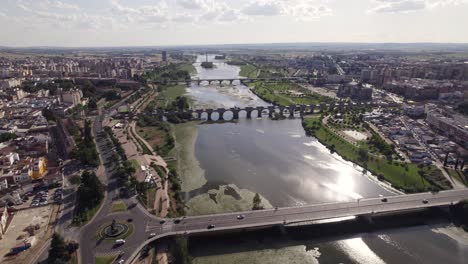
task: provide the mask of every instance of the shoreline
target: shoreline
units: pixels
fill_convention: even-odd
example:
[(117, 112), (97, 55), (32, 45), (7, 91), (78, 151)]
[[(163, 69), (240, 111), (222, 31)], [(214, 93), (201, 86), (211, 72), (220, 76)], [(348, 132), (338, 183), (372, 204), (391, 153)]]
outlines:
[(205, 171), (201, 168), (200, 163), (196, 157), (195, 152), (195, 147), (198, 131), (197, 122), (192, 121), (184, 123), (172, 125), (173, 131), (173, 135), (175, 139), (175, 144), (174, 153), (177, 158), (176, 164), (177, 170), (181, 180), (181, 192), (188, 192), (199, 188), (206, 184)]

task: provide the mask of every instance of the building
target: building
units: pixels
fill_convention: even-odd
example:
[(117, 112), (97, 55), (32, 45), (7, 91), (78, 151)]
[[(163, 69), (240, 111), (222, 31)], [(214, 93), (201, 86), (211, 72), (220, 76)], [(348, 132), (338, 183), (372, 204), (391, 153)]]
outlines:
[(435, 109), (437, 110), (432, 110), (427, 113), (426, 122), (431, 126), (435, 128), (450, 139), (458, 143), (464, 147), (464, 148), (468, 148), (468, 118), (458, 115), (454, 115), (443, 110)]
[(72, 104), (70, 105), (75, 106), (82, 103), (82, 99), (83, 95), (81, 90), (77, 89), (72, 89), (68, 91), (63, 91), (62, 88), (59, 92), (60, 101), (63, 103)]
[(167, 61), (167, 52), (166, 51), (162, 51), (162, 61), (165, 62)]
[(373, 89), (371, 85), (359, 83), (351, 82), (352, 83), (342, 84), (340, 85), (337, 94), (337, 96), (342, 98), (347, 97), (348, 97), (354, 100), (363, 101), (367, 101), (372, 99), (372, 95)]
[(20, 79), (14, 78), (10, 78), (6, 79), (0, 80), (0, 89), (8, 89), (17, 87), (21, 85), (22, 81)]
[(404, 108), (404, 114), (405, 114), (410, 117), (416, 118), (424, 116), (425, 112), (425, 107), (424, 105), (420, 105), (414, 106), (405, 105)]

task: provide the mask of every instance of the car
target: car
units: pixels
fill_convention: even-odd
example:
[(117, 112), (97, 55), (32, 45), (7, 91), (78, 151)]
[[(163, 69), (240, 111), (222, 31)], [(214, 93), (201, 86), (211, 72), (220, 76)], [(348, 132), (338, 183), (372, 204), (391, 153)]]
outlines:
[(123, 239), (118, 239), (116, 240), (115, 241), (115, 245), (117, 246), (125, 244), (127, 242)]
[(132, 218), (128, 218), (127, 221), (127, 222), (131, 223), (129, 222), (133, 222), (133, 219)]
[(389, 200), (386, 198), (382, 198), (381, 201), (383, 202), (387, 202)]
[(163, 223), (164, 225), (166, 221), (165, 220), (161, 220), (159, 223), (162, 225)]
[(178, 219), (174, 219), (173, 223), (174, 221), (174, 224), (179, 224), (181, 221), (181, 219), (177, 218)]
[(206, 228), (211, 229), (215, 228), (215, 225), (213, 224), (209, 224), (211, 225), (207, 225), (209, 226)]
[(121, 259), (117, 261), (117, 264), (122, 264), (126, 261), (123, 259)]
[(152, 238), (156, 236), (156, 233), (150, 233), (148, 237), (148, 238)]
[(425, 199), (423, 200), (422, 201), (423, 204), (427, 204), (428, 202), (429, 201)]
[(238, 215), (237, 218), (238, 220), (242, 220), (246, 217), (243, 215)]
[(36, 207), (39, 206), (39, 203), (32, 203), (31, 205), (32, 207)]
[(39, 205), (46, 205), (49, 203), (46, 201), (42, 202), (40, 202)]

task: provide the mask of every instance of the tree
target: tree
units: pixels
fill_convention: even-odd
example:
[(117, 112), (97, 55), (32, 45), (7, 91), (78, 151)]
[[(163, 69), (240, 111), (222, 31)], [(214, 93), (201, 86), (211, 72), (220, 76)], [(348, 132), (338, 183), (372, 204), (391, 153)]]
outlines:
[(100, 203), (104, 196), (104, 187), (97, 177), (94, 172), (86, 171), (82, 173), (81, 180), (81, 184), (77, 191), (78, 196), (78, 200), (79, 206), (83, 209), (88, 209), (93, 207)]
[(69, 260), (70, 260), (71, 257), (69, 252), (68, 247), (64, 240), (58, 233), (54, 233), (53, 235), (49, 252), (48, 263), (64, 263)]
[(253, 205), (252, 210), (262, 210), (263, 208), (263, 206), (261, 204), (261, 199), (259, 194), (257, 193), (256, 193), (253, 199)]
[(18, 137), (17, 135), (13, 133), (8, 133), (8, 132), (6, 133), (1, 133), (0, 136), (0, 143), (2, 143)]
[(176, 264), (188, 264), (192, 263), (188, 250), (188, 244), (187, 239), (181, 236), (176, 236), (175, 240), (175, 244), (171, 251), (172, 255), (174, 258)]
[(93, 83), (88, 80), (86, 81), (85, 81), (82, 88), (83, 96), (86, 97), (92, 97), (96, 92), (96, 88)]

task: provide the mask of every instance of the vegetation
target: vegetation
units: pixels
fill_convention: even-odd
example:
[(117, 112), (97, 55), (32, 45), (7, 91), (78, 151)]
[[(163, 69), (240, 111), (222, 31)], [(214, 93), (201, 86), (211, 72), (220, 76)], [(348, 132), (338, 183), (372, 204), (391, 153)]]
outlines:
[(190, 74), (194, 74), (198, 71), (196, 69), (192, 64), (188, 63), (187, 64), (183, 64), (178, 67), (178, 70), (183, 71), (185, 71), (189, 73)]
[(468, 232), (468, 200), (464, 200), (460, 202), (452, 206), (451, 205), (451, 210), (455, 217), (458, 222), (465, 231)]
[(176, 236), (175, 239), (174, 244), (171, 248), (171, 255), (173, 256), (174, 260), (173, 264), (188, 264), (192, 263), (192, 260), (189, 254), (188, 249), (188, 239), (182, 236)]
[(262, 202), (260, 197), (258, 193), (256, 193), (253, 199), (253, 203), (252, 210), (260, 210), (264, 209), (261, 203)]
[(114, 256), (96, 256), (95, 259), (95, 264), (109, 264), (113, 263), (113, 262), (115, 258)]
[(8, 132), (6, 133), (1, 133), (0, 136), (0, 143), (2, 143), (10, 140), (15, 139), (18, 137), (17, 135), (13, 133), (8, 133)]
[(242, 76), (249, 78), (256, 78), (257, 76), (257, 72), (258, 72), (256, 67), (250, 64), (247, 64), (243, 63), (246, 65), (241, 65), (239, 75)]
[(173, 198), (175, 199), (176, 203), (176, 211), (177, 215), (182, 216), (180, 215), (185, 215), (185, 210), (184, 212), (185, 205), (182, 193), (181, 186), (181, 181), (179, 176), (174, 166), (169, 166), (169, 171), (168, 176), (167, 174), (170, 184), (170, 188), (173, 194)]
[(202, 62), (201, 65), (203, 68), (209, 68), (207, 69), (214, 68), (214, 66), (213, 62), (209, 62), (205, 61), (206, 62)]
[(99, 156), (96, 149), (96, 146), (93, 139), (91, 131), (91, 121), (85, 121), (85, 125), (82, 138), (78, 133), (74, 133), (74, 137), (76, 144), (76, 148), (72, 151), (71, 156), (72, 158), (80, 160), (84, 165), (89, 165), (95, 167), (99, 166), (100, 162)]
[(320, 142), (336, 152), (345, 159), (353, 162), (376, 175), (379, 180), (386, 180), (392, 184), (395, 188), (411, 193), (437, 189), (447, 189), (451, 188), (451, 184), (447, 181), (436, 167), (432, 166), (419, 165), (395, 161), (385, 158), (380, 155), (369, 154), (369, 144), (364, 144), (356, 146), (348, 142), (344, 139), (334, 133), (322, 123), (321, 118), (316, 116), (304, 118), (303, 126), (307, 134), (316, 137)]
[(116, 151), (118, 155), (122, 160), (122, 161), (126, 161), (127, 159), (127, 157), (124, 150), (119, 141), (114, 135), (112, 129), (109, 127), (108, 126), (104, 127), (104, 129), (105, 132), (112, 142), (116, 149)]
[(112, 205), (112, 207), (111, 211), (114, 212), (126, 211), (127, 210), (127, 206), (121, 201), (117, 201), (119, 202), (114, 202)]
[(97, 177), (95, 173), (86, 171), (82, 173), (81, 179), (81, 183), (77, 191), (77, 200), (76, 204), (74, 217), (73, 222), (79, 225), (84, 223), (90, 220), (94, 215), (101, 203), (104, 197), (104, 187)]
[(254, 93), (265, 101), (278, 105), (286, 106), (300, 104), (319, 104), (325, 102), (329, 102), (333, 100), (328, 97), (317, 94), (299, 86), (299, 85), (289, 82), (268, 83), (266, 82), (255, 82), (252, 84)]
[(52, 237), (51, 243), (49, 251), (47, 262), (53, 264), (64, 263), (70, 260), (71, 259), (71, 255), (69, 251), (68, 247), (64, 240), (62, 236), (57, 233), (54, 233)]
[(190, 80), (190, 72), (186, 66), (174, 64), (170, 64), (165, 66), (156, 68), (152, 72), (147, 72), (140, 77), (140, 81), (145, 82), (148, 80), (151, 81), (155, 81), (161, 83), (167, 83), (172, 80)]

